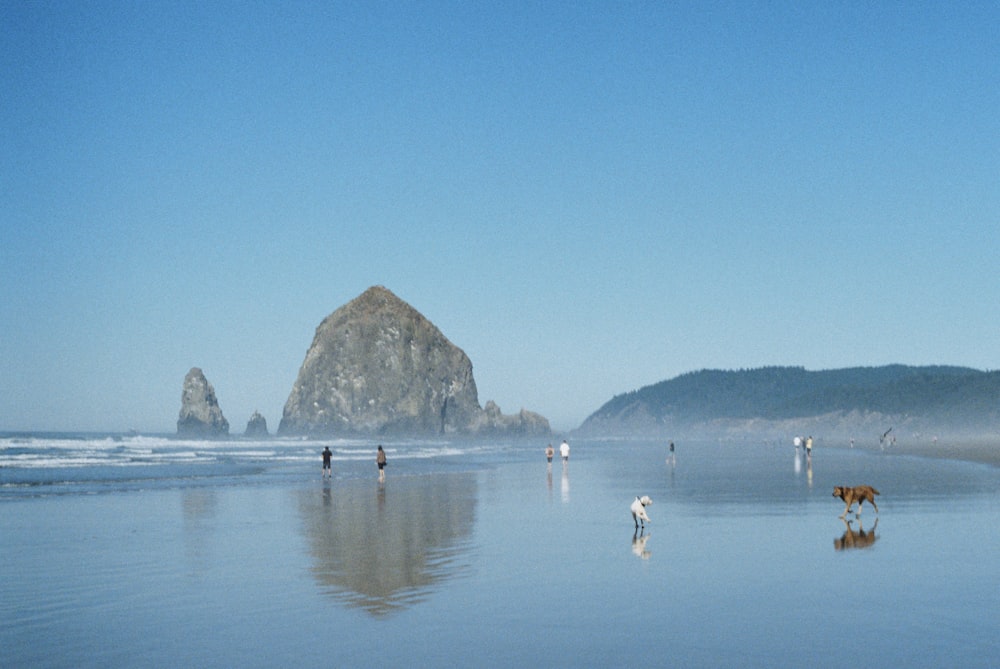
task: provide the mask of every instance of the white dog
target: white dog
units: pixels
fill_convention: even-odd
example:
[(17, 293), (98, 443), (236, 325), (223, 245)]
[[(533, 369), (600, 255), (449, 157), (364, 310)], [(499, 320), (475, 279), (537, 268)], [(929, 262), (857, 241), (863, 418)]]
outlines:
[(644, 508), (652, 504), (652, 500), (647, 496), (638, 497), (637, 496), (631, 505), (630, 510), (637, 529), (639, 528), (641, 522), (644, 529), (644, 522), (651, 522)]

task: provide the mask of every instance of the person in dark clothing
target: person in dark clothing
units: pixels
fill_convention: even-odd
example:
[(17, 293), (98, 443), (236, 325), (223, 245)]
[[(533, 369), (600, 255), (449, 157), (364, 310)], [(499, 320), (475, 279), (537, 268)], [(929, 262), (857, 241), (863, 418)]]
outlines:
[(322, 453), (323, 469), (323, 478), (332, 478), (332, 453), (327, 445)]
[(380, 482), (385, 480), (385, 475), (384, 468), (387, 461), (385, 452), (380, 444), (377, 450), (377, 455), (376, 460), (379, 471), (379, 480)]

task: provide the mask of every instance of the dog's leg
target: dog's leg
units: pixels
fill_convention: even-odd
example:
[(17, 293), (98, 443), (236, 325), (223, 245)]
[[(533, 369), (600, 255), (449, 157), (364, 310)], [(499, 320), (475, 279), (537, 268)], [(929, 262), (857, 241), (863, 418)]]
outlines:
[(874, 508), (876, 512), (877, 515), (879, 511), (876, 503), (874, 497), (871, 499), (871, 503)]

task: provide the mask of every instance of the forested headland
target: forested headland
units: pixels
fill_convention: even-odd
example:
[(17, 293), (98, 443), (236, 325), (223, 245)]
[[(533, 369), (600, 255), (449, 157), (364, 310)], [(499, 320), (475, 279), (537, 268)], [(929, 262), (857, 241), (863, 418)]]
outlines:
[(800, 367), (770, 367), (742, 370), (699, 370), (616, 396), (587, 418), (577, 432), (588, 436), (663, 436), (678, 435), (718, 436), (744, 431), (778, 435), (811, 432), (846, 438), (869, 438), (893, 426), (897, 434), (981, 436), (1000, 435), (1000, 373), (962, 367), (889, 365), (813, 371)]

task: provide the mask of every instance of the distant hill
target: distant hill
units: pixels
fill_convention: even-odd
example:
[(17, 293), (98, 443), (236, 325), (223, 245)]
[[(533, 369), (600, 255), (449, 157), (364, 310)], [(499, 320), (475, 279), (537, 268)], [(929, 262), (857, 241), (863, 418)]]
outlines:
[(978, 436), (1000, 433), (1000, 372), (986, 372), (965, 367), (888, 365), (809, 372), (801, 367), (769, 367), (740, 371), (704, 370), (687, 374), (614, 397), (584, 421), (577, 433), (586, 436), (654, 436), (668, 438), (682, 435), (717, 436), (748, 431), (765, 435), (783, 436), (803, 432), (827, 436), (868, 438), (894, 426), (897, 432)]

